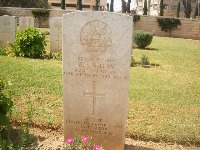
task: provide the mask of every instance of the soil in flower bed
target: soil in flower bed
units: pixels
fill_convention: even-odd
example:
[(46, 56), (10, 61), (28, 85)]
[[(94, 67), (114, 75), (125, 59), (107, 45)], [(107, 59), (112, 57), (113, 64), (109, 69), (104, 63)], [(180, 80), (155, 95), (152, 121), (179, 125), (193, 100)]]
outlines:
[[(32, 143), (28, 145), (30, 146), (28, 147), (34, 147), (34, 149), (47, 150), (63, 150), (65, 146), (63, 132), (62, 130), (49, 129), (34, 127), (30, 127), (29, 130), (29, 135), (31, 139)], [(157, 143), (150, 141), (147, 142), (143, 141), (135, 140), (130, 138), (126, 138), (125, 141), (125, 150), (200, 150), (200, 147), (190, 146), (184, 146), (174, 143)], [(15, 136), (11, 139), (15, 139), (14, 143), (18, 142), (17, 141), (17, 132), (19, 132), (19, 128), (15, 126), (12, 129), (12, 135)]]

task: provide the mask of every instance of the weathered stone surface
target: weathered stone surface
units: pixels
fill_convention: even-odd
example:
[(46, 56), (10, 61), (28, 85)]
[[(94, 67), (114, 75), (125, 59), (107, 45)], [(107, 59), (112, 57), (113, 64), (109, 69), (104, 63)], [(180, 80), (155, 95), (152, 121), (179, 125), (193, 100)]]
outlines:
[(61, 52), (62, 50), (62, 18), (60, 17), (52, 17), (54, 18), (50, 18), (50, 24), (49, 22), (50, 26), (50, 52)]
[(0, 44), (1, 44), (0, 46), (2, 46), (3, 43), (7, 41), (9, 42), (13, 42), (15, 41), (15, 37), (17, 26), (17, 22), (15, 17), (14, 16), (10, 16), (4, 15), (6, 16), (0, 16)]
[(32, 17), (19, 17), (19, 28), (20, 30), (24, 30), (28, 27), (34, 27), (34, 18)]
[(74, 137), (77, 135), (87, 135), (92, 136), (95, 143), (102, 146), (107, 150), (124, 150), (124, 145), (125, 131), (127, 112), (130, 62), (132, 45), (132, 36), (133, 22), (132, 17), (114, 13), (104, 12), (77, 12), (63, 15), (63, 90), (64, 112), (64, 130), (65, 140), (69, 137)]

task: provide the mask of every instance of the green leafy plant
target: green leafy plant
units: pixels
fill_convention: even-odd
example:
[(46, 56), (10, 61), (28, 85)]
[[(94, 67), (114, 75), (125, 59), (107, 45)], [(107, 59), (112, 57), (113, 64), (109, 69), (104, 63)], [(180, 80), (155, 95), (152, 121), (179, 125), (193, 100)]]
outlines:
[(177, 26), (180, 25), (181, 25), (181, 21), (179, 19), (171, 18), (157, 18), (158, 25), (160, 26), (162, 31), (169, 32), (171, 33), (171, 31), (177, 29)]
[(141, 30), (138, 30), (134, 32), (133, 39), (134, 44), (137, 45), (138, 48), (144, 48), (151, 44), (153, 38), (153, 34), (152, 34), (149, 32), (145, 32)]
[(47, 9), (34, 9), (33, 8), (32, 13), (34, 17), (34, 18), (38, 19), (38, 22), (40, 28), (42, 23), (42, 22), (46, 20), (49, 16), (49, 10)]
[(3, 48), (0, 48), (0, 55), (5, 56), (9, 56), (14, 57), (15, 55), (12, 45), (10, 42), (6, 42), (3, 44)]
[(51, 52), (53, 53), (49, 53), (49, 58), (51, 59), (62, 60), (62, 52)]
[(77, 136), (76, 138), (71, 138), (71, 137), (66, 140), (66, 146), (65, 150), (102, 150), (102, 147), (98, 145), (92, 144), (90, 140), (92, 139), (87, 136), (79, 136), (81, 135)]
[(6, 86), (4, 85), (6, 85), (5, 80), (4, 82), (1, 78), (0, 80), (0, 129), (4, 127), (5, 126), (9, 125), (10, 121), (11, 113), (11, 109), (13, 105), (13, 103), (11, 99), (11, 91), (9, 91), (9, 96), (5, 95), (3, 92)]
[(135, 67), (136, 63), (136, 62), (132, 56), (131, 61), (131, 65), (129, 66), (134, 67)]
[(14, 44), (13, 43), (13, 48), (16, 55), (17, 56), (32, 58), (39, 58), (43, 56), (44, 53), (45, 55), (45, 48), (46, 44), (45, 37), (43, 33), (38, 31), (37, 29), (30, 27), (22, 31), (19, 30), (16, 35), (16, 40)]
[(140, 15), (135, 14), (133, 17), (133, 21), (134, 23), (140, 20)]
[(4, 48), (0, 48), (0, 55), (2, 56), (6, 56), (6, 52)]
[(149, 58), (145, 55), (144, 54), (141, 58), (141, 64), (142, 66), (149, 65)]
[(48, 31), (41, 32), (45, 35), (50, 35), (50, 32), (49, 31)]

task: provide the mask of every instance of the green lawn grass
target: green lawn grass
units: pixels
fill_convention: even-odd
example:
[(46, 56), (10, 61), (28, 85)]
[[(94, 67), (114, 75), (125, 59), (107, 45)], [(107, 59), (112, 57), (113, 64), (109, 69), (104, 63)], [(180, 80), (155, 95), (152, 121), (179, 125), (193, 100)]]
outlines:
[[(200, 41), (181, 39), (158, 37), (154, 37), (153, 41), (149, 48), (154, 50), (144, 50), (134, 49), (133, 55), (136, 62), (139, 62), (142, 55), (146, 55), (151, 63), (159, 64), (159, 66), (147, 68), (141, 67), (132, 67), (130, 73), (129, 102), (127, 126), (127, 135), (136, 139), (186, 143), (200, 144), (200, 58)], [(35, 59), (19, 58), (0, 56), (0, 77), (6, 80), (10, 80), (12, 83), (14, 105), (13, 116), (13, 120), (20, 121), (19, 118), (22, 115), (25, 122), (26, 118), (25, 115), (28, 110), (27, 102), (33, 106), (33, 123), (42, 126), (61, 128), (63, 123), (62, 104), (62, 73), (61, 75), (62, 62), (55, 60), (43, 60)]]

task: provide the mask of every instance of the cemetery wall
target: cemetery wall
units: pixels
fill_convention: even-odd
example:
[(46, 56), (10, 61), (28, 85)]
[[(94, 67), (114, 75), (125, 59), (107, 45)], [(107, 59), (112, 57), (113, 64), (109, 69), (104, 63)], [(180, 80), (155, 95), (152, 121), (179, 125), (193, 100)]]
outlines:
[[(30, 16), (34, 17), (32, 13), (32, 10), (36, 8), (27, 8), (11, 7), (0, 7), (0, 10), (4, 10), (8, 12), (10, 15), (15, 16), (18, 18), (21, 16)], [(60, 17), (64, 14), (71, 12), (73, 11), (65, 10), (53, 9), (49, 9), (49, 16), (46, 20), (42, 22), (41, 27), (49, 27), (49, 18), (54, 17)], [(38, 21), (38, 19), (35, 19), (34, 24), (35, 27), (38, 27), (39, 26)]]
[[(155, 16), (142, 16), (141, 14), (139, 22), (138, 20), (134, 25), (136, 31), (137, 30), (141, 30), (148, 31), (158, 36), (170, 37), (181, 38), (191, 39), (200, 40), (200, 18), (198, 19), (193, 19), (179, 18), (181, 21), (182, 25), (179, 25), (177, 29), (171, 32), (171, 34), (170, 34), (167, 32), (161, 31), (160, 27), (159, 27)], [(17, 17), (22, 16), (33, 16), (31, 10), (35, 8), (21, 8), (11, 7), (0, 7), (0, 10), (5, 10), (8, 12), (12, 15)], [(61, 17), (62, 15), (73, 11), (71, 10), (65, 10), (53, 9), (49, 9), (50, 13), (49, 14), (49, 18), (48, 17), (44, 22), (43, 20), (41, 27), (49, 27), (49, 19), (50, 18), (53, 17)], [(38, 27), (38, 21), (36, 18), (34, 26), (37, 27)]]
[(135, 30), (142, 30), (150, 32), (157, 36), (170, 37), (180, 38), (191, 39), (200, 40), (200, 18), (198, 19), (193, 19), (179, 18), (182, 24), (178, 26), (178, 28), (170, 33), (172, 34), (170, 36), (169, 32), (161, 31), (161, 29), (158, 25), (157, 20), (158, 17), (152, 16), (142, 16), (141, 14), (140, 19), (140, 20), (135, 22), (134, 25)]

